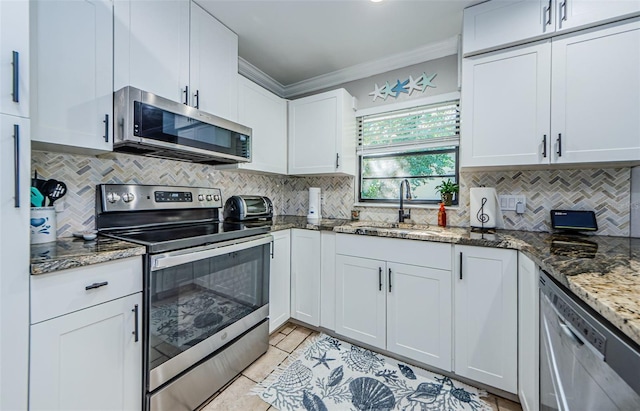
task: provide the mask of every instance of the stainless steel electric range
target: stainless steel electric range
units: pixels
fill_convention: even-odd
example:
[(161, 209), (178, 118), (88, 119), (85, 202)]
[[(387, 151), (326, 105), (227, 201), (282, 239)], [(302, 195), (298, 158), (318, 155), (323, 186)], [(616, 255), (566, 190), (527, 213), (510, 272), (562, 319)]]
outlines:
[(144, 245), (147, 249), (144, 267), (143, 351), (144, 410), (193, 410), (258, 357), (268, 350), (268, 321), (269, 271), (272, 240), (268, 226), (219, 221), (219, 210), (222, 206), (221, 191), (215, 188), (106, 184), (96, 188), (96, 225), (100, 234)]

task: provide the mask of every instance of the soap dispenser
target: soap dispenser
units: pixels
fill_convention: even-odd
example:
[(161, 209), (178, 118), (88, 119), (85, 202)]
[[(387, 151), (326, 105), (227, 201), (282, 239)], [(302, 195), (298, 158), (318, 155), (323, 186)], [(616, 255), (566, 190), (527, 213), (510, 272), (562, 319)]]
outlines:
[(438, 213), (438, 225), (442, 227), (446, 227), (446, 211), (444, 205), (444, 203), (440, 203), (440, 207)]

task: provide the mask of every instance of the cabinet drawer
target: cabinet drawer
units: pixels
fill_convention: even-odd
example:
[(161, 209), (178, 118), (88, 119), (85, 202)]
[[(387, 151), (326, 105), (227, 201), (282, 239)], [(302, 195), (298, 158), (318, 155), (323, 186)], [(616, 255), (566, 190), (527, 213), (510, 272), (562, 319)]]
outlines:
[(336, 253), (346, 255), (401, 263), (447, 270), (451, 269), (452, 259), (452, 244), (413, 240), (409, 240), (345, 234), (336, 234)]
[(34, 324), (52, 318), (142, 291), (142, 257), (134, 257), (126, 259), (60, 271), (55, 273), (31, 276), (31, 323)]

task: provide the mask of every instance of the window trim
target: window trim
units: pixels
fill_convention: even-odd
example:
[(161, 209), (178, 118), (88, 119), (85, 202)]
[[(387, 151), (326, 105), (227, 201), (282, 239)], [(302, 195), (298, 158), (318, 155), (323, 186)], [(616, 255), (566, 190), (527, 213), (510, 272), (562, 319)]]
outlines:
[[(389, 112), (407, 109), (416, 108), (420, 106), (441, 104), (454, 100), (458, 100), (460, 106), (461, 94), (458, 90), (452, 92), (418, 98), (405, 101), (360, 109), (356, 111), (355, 118), (381, 114)], [(354, 137), (356, 141), (357, 175), (357, 180), (354, 185), (354, 205), (361, 207), (391, 207), (399, 202), (399, 198), (396, 200), (364, 200), (361, 198), (362, 166), (362, 155), (359, 151), (357, 143), (358, 136), (357, 131)], [(433, 208), (442, 201), (428, 200), (419, 201), (411, 199), (408, 203), (409, 207)], [(455, 180), (460, 185), (460, 143), (455, 145), (456, 163)], [(454, 195), (452, 205), (455, 207), (459, 206), (459, 192)]]
[[(384, 154), (363, 154), (366, 156), (374, 157), (405, 156), (414, 155), (417, 153), (425, 153), (440, 154), (454, 152), (455, 154), (456, 168), (454, 176), (456, 182), (459, 184), (459, 179), (460, 169), (459, 165), (460, 153), (460, 147), (457, 145), (451, 149), (429, 150), (425, 150), (414, 152), (391, 152)], [(399, 191), (398, 192), (398, 199), (362, 199), (362, 183), (363, 179), (362, 174), (362, 154), (357, 154), (358, 164), (358, 180), (356, 185), (356, 200), (357, 204), (366, 206), (374, 204), (384, 205), (389, 204), (395, 204), (399, 202)], [(436, 205), (442, 202), (441, 200), (428, 200), (408, 200), (407, 205)], [(459, 202), (459, 192), (454, 194), (452, 201), (452, 205), (458, 206)], [(396, 179), (399, 181), (407, 178), (429, 178), (427, 177), (408, 177), (391, 177), (388, 179)]]

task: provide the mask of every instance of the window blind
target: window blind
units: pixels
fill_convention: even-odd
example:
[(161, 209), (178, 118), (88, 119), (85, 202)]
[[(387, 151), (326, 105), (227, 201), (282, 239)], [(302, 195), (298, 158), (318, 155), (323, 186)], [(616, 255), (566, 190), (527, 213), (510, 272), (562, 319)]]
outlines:
[(458, 146), (460, 125), (459, 116), (459, 100), (447, 102), (361, 117), (358, 118), (358, 154), (377, 154), (418, 150), (447, 146)]

